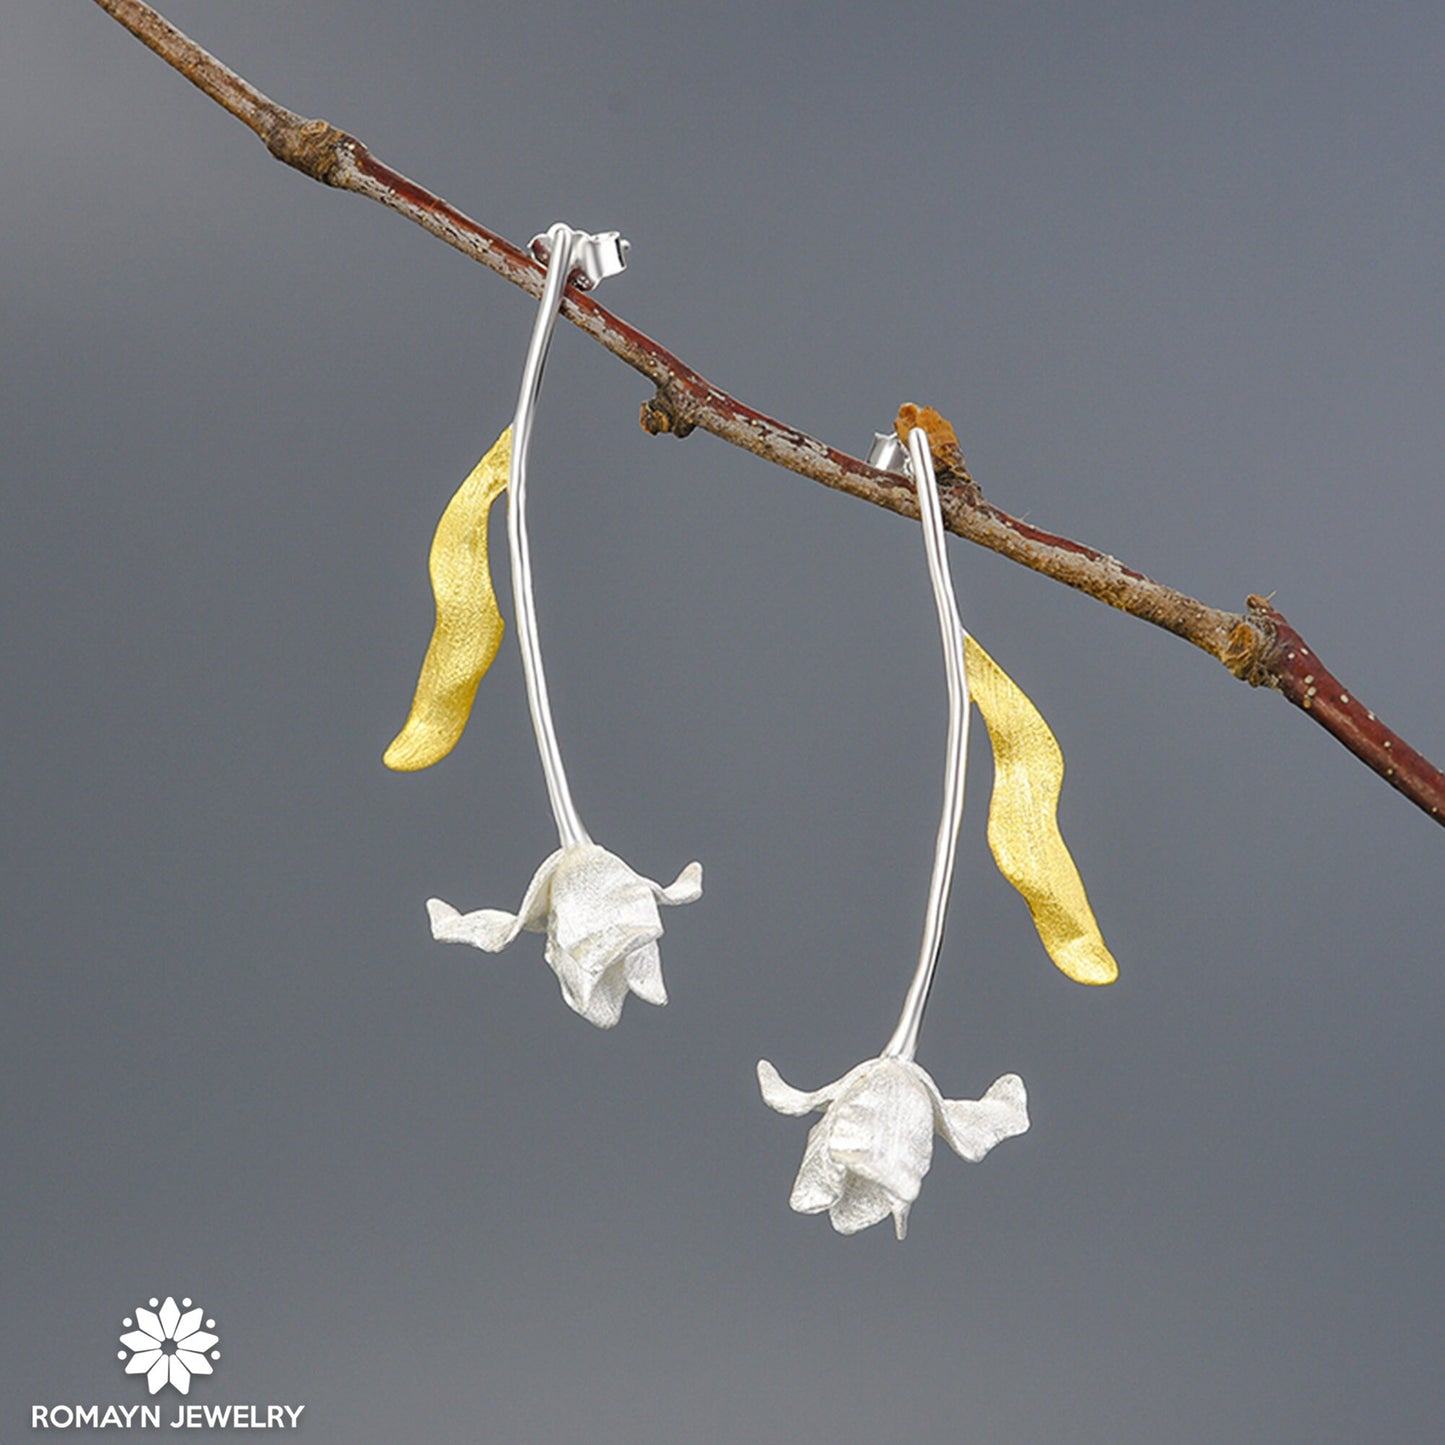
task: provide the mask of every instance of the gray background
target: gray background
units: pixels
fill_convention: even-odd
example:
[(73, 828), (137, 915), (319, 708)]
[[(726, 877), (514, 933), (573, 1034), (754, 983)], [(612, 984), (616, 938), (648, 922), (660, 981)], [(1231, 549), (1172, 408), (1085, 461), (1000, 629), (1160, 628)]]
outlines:
[[(460, 748), (431, 774), (389, 775), (378, 758), (404, 717), (431, 620), (425, 549), (448, 494), (509, 417), (533, 302), (383, 209), (302, 180), (87, 2), (5, 3), (0, 18), (4, 679), (3, 1262), (0, 1439), (28, 1440), (30, 1403), (146, 1400), (114, 1360), (120, 1318), (150, 1294), (193, 1294), (218, 1321), (224, 1359), (197, 1402), (303, 1402), (312, 1442), (1427, 1441), (1441, 1425), (1441, 833), (1304, 718), (1172, 639), (957, 541), (949, 549), (966, 620), (1051, 719), (1069, 760), (1063, 823), (1123, 977), (1091, 992), (1057, 974), (983, 845), (988, 749), (976, 750), (951, 928), (919, 1059), (954, 1098), (1015, 1069), (1028, 1081), (1035, 1127), (975, 1168), (940, 1147), (903, 1246), (883, 1227), (849, 1240), (786, 1206), (807, 1126), (764, 1110), (751, 1073), (759, 1055), (815, 1088), (882, 1046), (916, 949), (937, 802), (945, 703), (917, 528), (698, 436), (651, 440), (635, 423), (647, 386), (568, 327), (558, 333), (534, 452), (533, 549), (559, 729), (583, 815), (598, 839), (656, 878), (702, 859), (706, 897), (666, 916), (667, 1011), (632, 1003), (615, 1033), (594, 1032), (562, 1006), (534, 935), (495, 958), (430, 942), (422, 900), (511, 907), (553, 841), (511, 633)], [(1439, 5), (977, 4), (950, 6), (175, 3), (167, 13), (280, 101), (354, 131), (384, 158), (519, 243), (557, 218), (630, 236), (633, 264), (604, 300), (740, 398), (855, 452), (904, 399), (940, 406), (990, 498), (1222, 606), (1267, 591), (1357, 693), (1426, 752), (1445, 753), (1441, 566), (1445, 14)]]

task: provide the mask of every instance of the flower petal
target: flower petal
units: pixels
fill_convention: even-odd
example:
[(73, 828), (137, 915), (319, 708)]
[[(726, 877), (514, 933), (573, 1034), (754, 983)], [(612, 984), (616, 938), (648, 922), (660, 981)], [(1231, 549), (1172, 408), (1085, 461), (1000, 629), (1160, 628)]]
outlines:
[(594, 843), (566, 849), (557, 863), (551, 886), (549, 935), (593, 973), (605, 965), (593, 956), (600, 952), (610, 952), (607, 962), (622, 955), (618, 945), (626, 938), (636, 942), (660, 936), (663, 930), (651, 886), (621, 860)]
[(190, 1374), (212, 1375), (213, 1371), (212, 1363), (202, 1354), (191, 1351), (178, 1349), (175, 1357)]
[(623, 964), (623, 971), (630, 991), (645, 1002), (656, 1006), (665, 1006), (668, 1000), (661, 969), (659, 947), (654, 939), (626, 954)]
[(168, 1296), (160, 1308), (159, 1313), (159, 1320), (164, 1330), (164, 1338), (173, 1340), (176, 1329), (181, 1317), (181, 1311), (173, 1297)]
[(158, 1349), (161, 1343), (160, 1339), (153, 1337), (141, 1330), (133, 1330), (119, 1337), (119, 1343), (136, 1352), (143, 1352)]
[(598, 1028), (613, 1028), (619, 1022), (628, 990), (626, 977), (620, 965), (606, 970), (600, 975), (583, 977), (584, 991), (580, 992), (571, 987), (559, 970), (558, 975), (564, 999), (572, 1009)]
[(823, 1123), (829, 1128), (829, 1150), (836, 1161), (855, 1174), (878, 1185), (899, 1202), (912, 1203), (931, 1164), (935, 1120), (932, 1097), (914, 1075), (922, 1071), (899, 1060), (884, 1057), (846, 1087), (826, 1113)]
[(155, 1339), (158, 1343), (168, 1337), (167, 1333), (158, 1316), (151, 1310), (142, 1307), (135, 1310), (136, 1322), (137, 1326)]
[(198, 1307), (186, 1311), (178, 1320), (173, 1333), (172, 1338), (178, 1342), (196, 1331), (200, 1324), (204, 1313), (202, 1309)]
[(552, 883), (546, 957), (558, 977), (569, 1005), (599, 1027), (611, 1027), (617, 1022), (631, 981), (628, 960), (637, 954), (636, 977), (644, 997), (651, 995), (651, 1002), (666, 1002), (655, 943), (663, 931), (652, 886), (614, 855), (591, 843), (566, 849), (557, 864)]
[(527, 888), (519, 911), (520, 927), (530, 931), (545, 931), (549, 914), (552, 907), (552, 886), (556, 875), (563, 862), (566, 850), (558, 849), (551, 854), (540, 864)]
[(646, 880), (660, 902), (674, 906), (678, 906), (696, 901), (702, 894), (702, 866), (695, 861), (685, 867), (672, 884), (665, 888), (650, 880)]
[(219, 1341), (219, 1337), (203, 1330), (197, 1330), (186, 1336), (179, 1337), (176, 1342), (178, 1350), (193, 1352), (202, 1352), (212, 1349)]
[(169, 1383), (183, 1395), (187, 1395), (189, 1391), (190, 1379), (190, 1374), (178, 1356), (174, 1354), (168, 1357), (169, 1369)]
[(596, 978), (585, 974), (576, 966), (575, 960), (564, 950), (557, 947), (554, 940), (549, 936), (545, 951), (545, 959), (557, 977), (565, 1000), (574, 1011), (584, 1012), (596, 982)]
[(479, 910), (463, 915), (453, 906), (438, 898), (431, 898), (426, 902), (433, 938), (438, 941), (469, 944), (489, 952), (499, 952), (515, 939), (522, 927), (522, 917), (496, 910)]
[(843, 1195), (848, 1183), (846, 1171), (833, 1160), (827, 1146), (827, 1118), (814, 1125), (810, 1131), (802, 1162), (791, 1192), (790, 1205), (796, 1212), (815, 1213), (832, 1207)]
[(509, 945), (523, 929), (540, 931), (546, 927), (551, 905), (551, 885), (565, 852), (559, 849), (545, 859), (533, 875), (525, 894), (519, 913), (515, 915), (497, 910), (485, 909), (463, 914), (440, 898), (428, 899), (427, 906), (433, 936), (437, 941), (466, 943), (489, 952), (497, 952)]
[(656, 940), (661, 931), (660, 924), (655, 931), (638, 928), (626, 923), (618, 923), (576, 940), (570, 948), (562, 943), (556, 929), (549, 930), (547, 956), (553, 967), (568, 974), (574, 988), (585, 1002), (599, 981), (610, 972), (622, 974), (625, 988), (625, 960), (630, 953)]
[(147, 1372), (147, 1382), (149, 1394), (154, 1395), (168, 1383), (170, 1372), (170, 1356), (160, 1354)]
[(999, 1142), (1027, 1131), (1029, 1125), (1026, 1090), (1021, 1078), (1014, 1073), (999, 1077), (979, 1101), (940, 1101), (939, 1130), (958, 1154), (969, 1162), (978, 1162)]
[(760, 1060), (755, 1067), (763, 1101), (771, 1108), (784, 1115), (799, 1116), (823, 1106), (832, 1099), (838, 1087), (838, 1082), (811, 1093), (806, 1093), (786, 1084), (770, 1061)]
[(880, 1185), (849, 1174), (844, 1191), (829, 1211), (831, 1223), (838, 1232), (844, 1234), (856, 1233), (877, 1223), (901, 1207), (905, 1221), (908, 1205), (901, 1205)]

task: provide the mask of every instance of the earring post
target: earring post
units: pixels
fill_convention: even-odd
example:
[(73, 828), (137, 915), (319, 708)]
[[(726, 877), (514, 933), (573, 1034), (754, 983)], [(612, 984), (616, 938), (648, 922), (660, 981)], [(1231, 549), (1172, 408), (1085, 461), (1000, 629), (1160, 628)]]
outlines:
[[(949, 707), (943, 798), (918, 961), (897, 1025), (882, 1055), (912, 1061), (915, 1055), (922, 1022), (942, 946), (964, 801), (970, 699), (964, 667), (965, 632), (959, 616), (946, 556), (941, 505), (927, 434), (922, 428), (912, 429), (906, 443), (908, 469), (916, 485), (928, 568), (939, 622)], [(897, 437), (878, 436), (872, 451), (882, 455), (887, 444), (888, 465), (902, 461)]]
[(592, 235), (558, 223), (532, 241), (532, 251), (547, 267), (547, 275), (526, 354), (513, 424), (508, 494), (508, 532), (514, 604), (528, 704), (550, 803), (563, 848), (591, 843), (571, 795), (553, 721), (537, 629), (529, 543), (525, 510), (528, 454), (544, 369), (562, 298), (569, 281), (586, 290), (625, 268), (629, 245), (616, 231)]

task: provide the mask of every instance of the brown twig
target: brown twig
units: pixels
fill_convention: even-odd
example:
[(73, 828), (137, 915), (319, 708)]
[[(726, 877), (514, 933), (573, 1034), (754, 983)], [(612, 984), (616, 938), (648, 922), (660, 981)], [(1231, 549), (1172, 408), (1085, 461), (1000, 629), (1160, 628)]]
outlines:
[[(899, 425), (926, 425), (945, 488), (945, 524), (954, 533), (1191, 642), (1249, 684), (1274, 688), (1327, 729), (1349, 750), (1432, 817), (1445, 824), (1445, 775), (1348, 694), (1280, 613), (1261, 598), (1250, 597), (1245, 614), (1219, 610), (1155, 581), (1096, 550), (1014, 518), (988, 502), (965, 468), (952, 428), (935, 412), (904, 408)], [(142, 0), (96, 0), (97, 4), (205, 93), (255, 131), (275, 157), (324, 184), (358, 193), (384, 204), (535, 296), (542, 292), (543, 270), (531, 256), (375, 158), (359, 140), (320, 120), (309, 120), (277, 104), (189, 39)], [(738, 401), (575, 287), (567, 291), (561, 314), (652, 382), (656, 394), (642, 406), (642, 426), (651, 433), (685, 436), (696, 427), (829, 487), (916, 519), (918, 513), (912, 484), (900, 475), (880, 471)]]
[[(1263, 598), (1251, 595), (1247, 600), (1252, 620), (1268, 634), (1269, 642), (1249, 665), (1259, 674), (1258, 683), (1274, 688), (1313, 718), (1352, 753), (1439, 822), (1445, 823), (1445, 773), (1405, 742), (1345, 688), (1309, 648), (1292, 625)], [(1256, 682), (1255, 676), (1244, 674), (1244, 681)]]

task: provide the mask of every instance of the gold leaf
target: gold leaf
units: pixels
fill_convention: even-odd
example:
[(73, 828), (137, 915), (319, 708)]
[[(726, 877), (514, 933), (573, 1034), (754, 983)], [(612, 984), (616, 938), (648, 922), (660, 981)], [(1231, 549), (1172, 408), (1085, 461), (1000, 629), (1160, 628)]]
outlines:
[(384, 754), (385, 765), (401, 772), (429, 767), (451, 752), (466, 726), (478, 684), (499, 650), (504, 628), (490, 576), (488, 560), (488, 521), (491, 505), (507, 486), (511, 453), (511, 427), (507, 428), (462, 484), (445, 509), (435, 531), (429, 563), (436, 613), (434, 631), (423, 663), (407, 723)]
[(1057, 826), (1056, 809), (1064, 772), (1063, 756), (1055, 737), (1033, 704), (972, 636), (965, 637), (965, 665), (969, 690), (988, 727), (996, 763), (987, 838), (1001, 872), (1026, 900), (1044, 946), (1059, 969), (1076, 982), (1094, 985), (1109, 984), (1117, 977), (1118, 967), (1102, 938), (1081, 879)]

